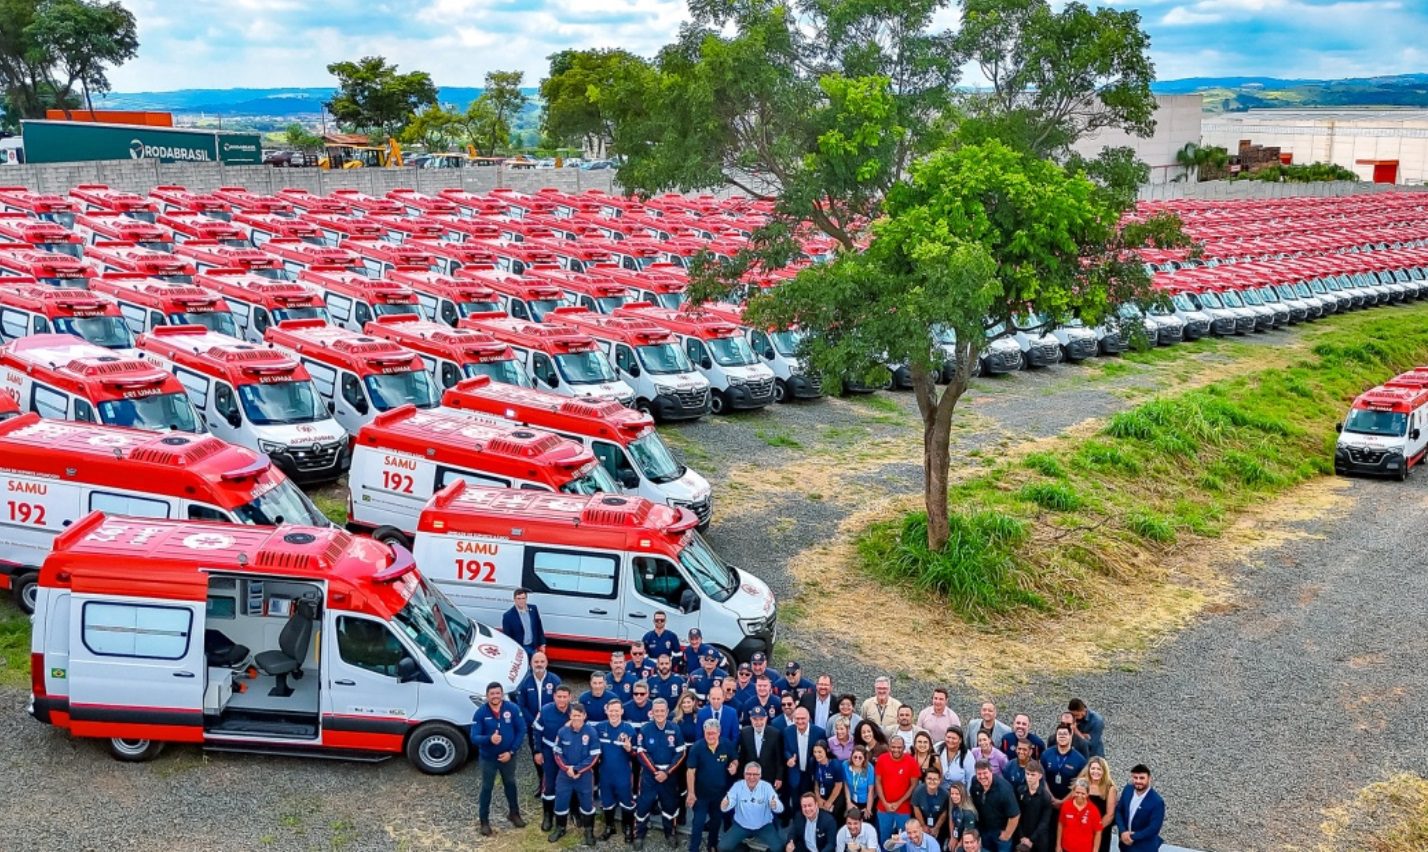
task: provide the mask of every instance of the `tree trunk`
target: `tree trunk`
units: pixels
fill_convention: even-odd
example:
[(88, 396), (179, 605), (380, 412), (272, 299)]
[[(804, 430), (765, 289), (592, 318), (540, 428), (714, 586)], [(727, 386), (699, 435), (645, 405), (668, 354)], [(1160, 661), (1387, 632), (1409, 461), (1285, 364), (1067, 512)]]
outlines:
[(948, 488), (950, 461), (950, 429), (955, 405), (967, 388), (968, 368), (976, 354), (970, 345), (958, 344), (959, 364), (952, 382), (938, 392), (935, 375), (916, 365), (910, 366), (911, 377), (923, 425), (924, 504), (927, 515), (927, 543), (930, 550), (939, 551), (945, 548), (950, 534)]
[(85, 99), (87, 109), (90, 114), (90, 120), (95, 122), (94, 111), (90, 90), (85, 79), (81, 77), (81, 83)]

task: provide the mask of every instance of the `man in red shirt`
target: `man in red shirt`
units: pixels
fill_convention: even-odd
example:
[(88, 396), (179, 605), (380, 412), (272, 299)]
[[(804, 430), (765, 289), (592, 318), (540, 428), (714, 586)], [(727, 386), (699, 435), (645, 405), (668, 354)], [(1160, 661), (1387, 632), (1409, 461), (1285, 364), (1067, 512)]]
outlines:
[(878, 757), (874, 765), (874, 773), (878, 814), (879, 837), (888, 838), (902, 830), (911, 813), (910, 800), (920, 779), (920, 767), (916, 759), (906, 751), (901, 737), (889, 737), (888, 751)]
[(1094, 803), (1088, 800), (1089, 783), (1086, 779), (1078, 778), (1073, 783), (1071, 795), (1061, 806), (1058, 820), (1056, 849), (1065, 852), (1098, 852), (1100, 841), (1102, 816)]

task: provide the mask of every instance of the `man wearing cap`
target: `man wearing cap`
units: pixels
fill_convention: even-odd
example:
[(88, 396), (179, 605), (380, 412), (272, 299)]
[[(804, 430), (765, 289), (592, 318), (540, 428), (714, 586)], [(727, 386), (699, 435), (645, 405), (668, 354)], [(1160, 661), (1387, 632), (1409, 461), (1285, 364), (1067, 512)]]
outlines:
[(781, 712), (781, 704), (778, 698), (773, 692), (770, 678), (766, 675), (756, 676), (754, 686), (754, 694), (747, 699), (741, 709), (746, 719), (753, 708), (760, 707), (765, 710), (771, 720)]
[(737, 711), (725, 703), (723, 689), (718, 684), (710, 687), (705, 705), (701, 707), (696, 716), (696, 723), (700, 725), (707, 721), (715, 721), (720, 727), (721, 739), (737, 748), (740, 728)]
[(721, 661), (721, 656), (717, 650), (710, 646), (704, 646), (699, 656), (698, 664), (692, 669), (688, 679), (688, 686), (702, 702), (707, 700), (707, 695), (710, 687), (714, 685), (722, 685), (723, 679), (729, 675), (718, 665)]
[(827, 674), (820, 674), (812, 690), (804, 693), (800, 701), (800, 705), (809, 711), (811, 722), (826, 731), (833, 729), (828, 719), (837, 712), (836, 697), (833, 693), (833, 685), (831, 676)]
[(641, 778), (636, 810), (636, 849), (642, 849), (654, 808), (658, 805), (662, 819), (663, 834), (668, 842), (674, 838), (675, 819), (679, 808), (674, 774), (680, 770), (686, 756), (686, 745), (677, 726), (668, 722), (668, 705), (662, 698), (651, 701), (650, 720), (639, 729), (637, 751), (642, 768)]
[(745, 766), (756, 761), (761, 767), (768, 767), (766, 781), (776, 789), (781, 789), (783, 785), (784, 752), (782, 737), (780, 733), (769, 726), (767, 710), (762, 707), (755, 707), (750, 712), (748, 718), (749, 725), (740, 731), (738, 756), (740, 764)]
[(528, 589), (517, 587), (513, 594), (513, 606), (505, 612), (502, 618), (502, 632), (516, 641), (525, 649), (527, 655), (532, 656), (538, 651), (542, 652), (546, 651), (546, 638), (538, 608), (528, 604)]
[(752, 676), (752, 666), (748, 663), (740, 663), (737, 667), (735, 673), (737, 688), (732, 698), (732, 703), (742, 716), (745, 712), (746, 705), (750, 703), (754, 697), (756, 688)]
[(790, 693), (794, 696), (796, 701), (801, 701), (804, 695), (814, 690), (814, 682), (802, 676), (800, 664), (796, 661), (789, 661), (785, 667), (784, 684), (783, 693)]
[(756, 652), (749, 657), (754, 680), (757, 681), (760, 676), (767, 676), (775, 695), (781, 694), (783, 690), (787, 688), (787, 682), (775, 672), (768, 670), (768, 658), (764, 652)]
[(613, 651), (611, 655), (611, 667), (607, 677), (607, 686), (623, 703), (631, 698), (634, 684), (641, 678), (626, 662), (625, 655), (622, 651)]
[(702, 742), (691, 745), (687, 751), (686, 772), (687, 794), (685, 804), (688, 810), (690, 835), (689, 852), (700, 852), (701, 837), (707, 833), (707, 844), (711, 849), (717, 844), (722, 823), (720, 808), (724, 793), (737, 773), (738, 763), (733, 745), (722, 738), (719, 723), (711, 718), (701, 722)]
[(674, 632), (666, 627), (667, 615), (663, 610), (656, 610), (653, 615), (653, 628), (644, 634), (642, 643), (651, 659), (657, 660), (661, 654), (668, 654), (673, 658), (681, 653), (681, 646), (677, 636)]
[(689, 676), (696, 672), (700, 667), (703, 655), (706, 649), (702, 642), (702, 631), (697, 627), (691, 627), (687, 633), (687, 641), (679, 657), (675, 660), (677, 672)]
[(671, 655), (662, 651), (657, 658), (656, 671), (655, 675), (647, 679), (649, 684), (652, 698), (664, 698), (672, 708), (685, 690), (685, 679), (680, 675), (674, 673)]

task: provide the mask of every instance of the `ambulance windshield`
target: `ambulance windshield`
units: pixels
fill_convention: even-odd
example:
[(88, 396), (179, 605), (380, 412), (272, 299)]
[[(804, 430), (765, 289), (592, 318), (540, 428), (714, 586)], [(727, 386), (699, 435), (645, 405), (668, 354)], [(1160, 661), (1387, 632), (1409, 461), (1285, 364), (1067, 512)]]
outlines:
[(565, 493), (588, 495), (600, 492), (609, 493), (619, 493), (620, 489), (607, 469), (601, 465), (595, 464), (587, 474), (571, 481), (562, 486), (560, 490)]
[(686, 293), (681, 292), (663, 293), (659, 293), (647, 292), (644, 296), (645, 299), (653, 302), (659, 307), (670, 310), (680, 309), (687, 299)]
[(234, 316), (229, 312), (225, 311), (204, 311), (200, 312), (171, 313), (168, 320), (176, 325), (200, 325), (212, 331), (232, 337), (238, 337)]
[(129, 328), (121, 316), (95, 316), (93, 317), (58, 317), (53, 320), (55, 332), (74, 335), (96, 345), (116, 349), (134, 347), (134, 341)]
[(465, 317), (476, 313), (497, 312), (501, 312), (500, 303), (495, 301), (465, 301), (456, 303), (461, 316)]
[(393, 621), (406, 636), (421, 649), (431, 663), (443, 672), (451, 670), (467, 654), (476, 631), (472, 622), (441, 592), (418, 574), (413, 574), (417, 581), (411, 585), (411, 593), (408, 603), (393, 617)]
[(386, 411), (408, 403), (414, 404), (418, 408), (427, 409), (436, 407), (440, 401), (440, 395), (429, 373), (424, 370), (409, 370), (409, 371), (372, 375), (365, 377), (365, 383), (373, 404), (379, 411)]
[(562, 300), (556, 299), (530, 299), (527, 304), (533, 319), (537, 321), (543, 321), (546, 315), (557, 308), (565, 304)]
[(35, 245), (35, 248), (42, 250), (63, 254), (76, 258), (82, 258), (82, 245), (78, 243), (59, 242), (55, 243), (39, 243)]
[(155, 431), (166, 431), (173, 430), (193, 433), (203, 431), (199, 428), (194, 410), (186, 394), (182, 391), (156, 394), (141, 397), (100, 402), (98, 408), (102, 424)]
[(410, 315), (418, 315), (419, 312), (417, 303), (373, 303), (372, 309), (375, 316)]
[(672, 342), (646, 345), (637, 347), (640, 360), (650, 374), (661, 375), (676, 375), (694, 371), (682, 349)]
[(1403, 413), (1387, 411), (1377, 411), (1358, 408), (1351, 410), (1342, 430), (1347, 433), (1387, 436), (1401, 436), (1405, 434), (1407, 419)]
[(564, 379), (571, 384), (591, 384), (616, 381), (616, 377), (609, 363), (601, 353), (593, 351), (561, 354), (554, 357)]
[(517, 363), (513, 360), (498, 360), (466, 364), (464, 368), (467, 377), (488, 376), (494, 382), (522, 387), (533, 387), (531, 381)]
[(280, 322), (296, 319), (319, 319), (330, 324), (330, 318), (325, 308), (313, 306), (294, 306), (283, 308), (277, 308), (272, 311), (275, 321)]
[(686, 473), (686, 468), (678, 462), (656, 432), (652, 430), (644, 436), (632, 442), (628, 447), (629, 454), (648, 480), (656, 484), (660, 484), (677, 480)]
[(246, 417), (255, 425), (278, 425), (316, 422), (330, 417), (325, 404), (319, 400), (311, 382), (306, 380), (240, 385), (238, 391)]
[(334, 526), (291, 481), (284, 479), (278, 485), (233, 511), (240, 523), (261, 526), (275, 526), (281, 524), (294, 524), (307, 526), (328, 527)]
[(679, 556), (680, 563), (693, 581), (706, 596), (717, 602), (727, 601), (738, 588), (738, 580), (736, 575), (712, 549), (699, 534), (691, 532)]
[(711, 338), (706, 342), (716, 362), (725, 367), (736, 366), (747, 366), (756, 363), (756, 359), (747, 341), (741, 336)]

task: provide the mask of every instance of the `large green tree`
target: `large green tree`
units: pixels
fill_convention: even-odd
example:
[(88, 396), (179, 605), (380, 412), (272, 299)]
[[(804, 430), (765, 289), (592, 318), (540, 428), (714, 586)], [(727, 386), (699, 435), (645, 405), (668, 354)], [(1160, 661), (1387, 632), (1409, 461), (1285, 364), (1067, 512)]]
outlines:
[(94, 2), (87, 0), (0, 0), (0, 82), (10, 111), (26, 118), (42, 117), (47, 108), (71, 109), (78, 105), (81, 93), (88, 108), (93, 109), (91, 93), (109, 91), (107, 69), (133, 58), (139, 50), (135, 17), (118, 2)]
[(376, 131), (386, 136), (396, 136), (421, 108), (436, 103), (437, 90), (428, 73), (421, 71), (398, 73), (398, 67), (379, 56), (367, 56), (355, 62), (345, 61), (328, 64), (327, 71), (338, 79), (338, 89), (325, 105), (341, 125), (358, 132)]
[(602, 104), (602, 97), (608, 97), (612, 87), (647, 68), (648, 64), (642, 59), (622, 49), (591, 49), (587, 50), (566, 50), (550, 55), (550, 75), (541, 81), (539, 89), (544, 105), (541, 130), (549, 137), (562, 144), (579, 146), (602, 156), (614, 133), (614, 124)]
[(431, 104), (416, 114), (402, 131), (401, 136), (402, 141), (421, 144), (430, 152), (448, 151), (455, 147), (464, 134), (464, 122), (462, 114), (438, 104)]
[(464, 118), (464, 123), (475, 144), (487, 155), (494, 155), (498, 147), (507, 147), (510, 143), (512, 122), (529, 100), (522, 90), (523, 71), (491, 71), (485, 75), (485, 86), (481, 95), (469, 105)]

